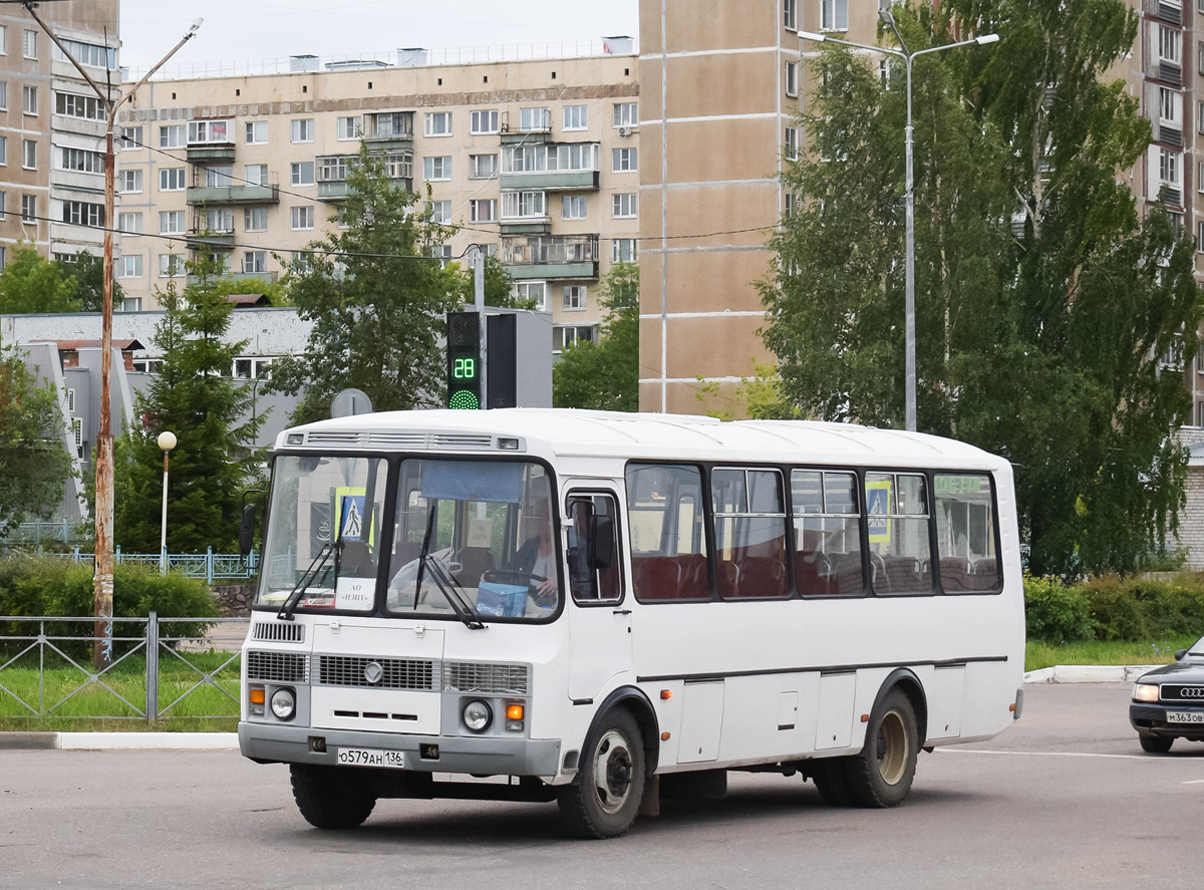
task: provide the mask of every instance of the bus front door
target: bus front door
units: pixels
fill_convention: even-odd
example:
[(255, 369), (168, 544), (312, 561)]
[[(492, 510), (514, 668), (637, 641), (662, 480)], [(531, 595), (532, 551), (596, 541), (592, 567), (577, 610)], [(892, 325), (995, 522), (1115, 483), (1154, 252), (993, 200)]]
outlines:
[(626, 597), (618, 521), (618, 495), (616, 490), (591, 484), (588, 489), (576, 488), (566, 498), (568, 579), (571, 601), (569, 605), (570, 651), (569, 698), (580, 701), (597, 697), (614, 677), (630, 670), (632, 655), (631, 620)]

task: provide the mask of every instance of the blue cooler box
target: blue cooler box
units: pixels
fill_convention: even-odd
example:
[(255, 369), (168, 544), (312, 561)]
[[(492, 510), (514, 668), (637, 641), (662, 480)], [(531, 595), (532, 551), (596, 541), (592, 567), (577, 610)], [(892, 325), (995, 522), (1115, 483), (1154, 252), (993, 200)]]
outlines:
[(517, 585), (483, 581), (478, 585), (477, 612), (481, 615), (499, 617), (522, 617), (525, 613), (527, 596), (529, 588), (525, 585)]

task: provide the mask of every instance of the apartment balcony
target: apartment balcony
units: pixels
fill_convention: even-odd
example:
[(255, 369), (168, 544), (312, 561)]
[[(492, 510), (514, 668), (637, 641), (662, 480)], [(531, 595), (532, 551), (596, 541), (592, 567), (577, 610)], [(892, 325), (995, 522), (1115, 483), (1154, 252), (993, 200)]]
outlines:
[[(351, 192), (347, 184), (347, 175), (359, 160), (358, 156), (317, 156), (315, 160), (317, 195), (319, 200), (330, 203), (335, 203), (345, 200)], [(392, 186), (407, 191), (413, 191), (413, 152), (408, 150), (395, 150), (378, 153), (385, 162), (387, 176)]]
[(383, 151), (413, 149), (413, 112), (382, 112), (363, 115), (361, 138), (372, 151)]
[(235, 231), (202, 231), (190, 232), (186, 239), (187, 246), (194, 249), (209, 248), (233, 248), (236, 240)]
[(550, 142), (554, 141), (550, 127), (546, 129), (539, 129), (515, 131), (503, 130), (500, 134), (500, 144), (504, 145), (511, 144), (533, 144)]
[(191, 187), (186, 190), (186, 202), (190, 205), (257, 204), (279, 204), (279, 187), (275, 184), (268, 185), (238, 185), (207, 187)]
[(1147, 15), (1155, 17), (1161, 21), (1174, 26), (1181, 26), (1183, 17), (1181, 3), (1167, 0), (1144, 0), (1144, 11)]
[(235, 139), (236, 125), (233, 119), (205, 119), (188, 121), (186, 155), (188, 162), (234, 161), (235, 157)]
[(1181, 148), (1183, 145), (1183, 134), (1180, 128), (1170, 125), (1158, 123), (1155, 133), (1155, 141), (1159, 142), (1165, 145)]
[(186, 150), (186, 159), (190, 163), (233, 162), (236, 156), (236, 149), (233, 144), (225, 145), (188, 146)]
[(532, 279), (597, 279), (599, 259), (598, 235), (561, 236), (538, 235), (531, 237), (503, 237), (499, 254), (502, 263), (512, 278), (517, 280)]
[(501, 173), (500, 178), (500, 188), (507, 190), (582, 191), (599, 189), (600, 173), (595, 170), (574, 170), (572, 171), (544, 171), (529, 173)]
[[(278, 272), (255, 272), (229, 271), (222, 274), (221, 278), (233, 281), (254, 281), (264, 283), (274, 283), (278, 277)], [(190, 286), (198, 283), (198, 277), (188, 273), (185, 277), (186, 286)]]

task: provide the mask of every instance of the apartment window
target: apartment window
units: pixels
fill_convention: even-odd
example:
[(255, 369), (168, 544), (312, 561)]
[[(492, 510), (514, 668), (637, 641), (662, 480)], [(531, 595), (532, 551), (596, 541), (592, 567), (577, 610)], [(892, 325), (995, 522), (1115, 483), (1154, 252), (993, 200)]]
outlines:
[(452, 258), (451, 245), (444, 245), (435, 245), (430, 248), (430, 255), (441, 260), (444, 267)]
[(820, 5), (821, 30), (848, 31), (848, 0), (821, 0)]
[(33, 140), (23, 140), (22, 145), (23, 152), (22, 157), (22, 164), (24, 169), (35, 170), (37, 167), (37, 142)]
[(23, 57), (27, 59), (37, 59), (37, 31), (26, 29), (23, 33)]
[(562, 218), (566, 220), (578, 220), (587, 218), (588, 207), (587, 195), (565, 195), (562, 199)]
[(542, 144), (503, 146), (501, 160), (501, 168), (504, 173), (524, 173), (545, 171), (548, 166), (548, 146)]
[(206, 211), (206, 231), (221, 234), (232, 234), (234, 230), (234, 211), (230, 209), (211, 209)]
[(186, 146), (186, 126), (182, 124), (180, 125), (168, 125), (159, 127), (159, 148), (178, 148)]
[(362, 118), (359, 116), (348, 116), (337, 118), (337, 140), (342, 141), (350, 141), (359, 139), (362, 134)]
[(38, 114), (37, 91), (37, 86), (25, 85), (23, 88), (23, 114), (30, 115), (36, 116)]
[[(0, 190), (0, 220), (6, 219), (6, 192)], [(0, 270), (4, 267), (0, 266)]]
[(143, 273), (143, 258), (141, 254), (121, 256), (119, 264), (119, 277), (126, 278), (134, 278), (141, 277)]
[(563, 107), (563, 130), (585, 130), (588, 126), (588, 105), (569, 105)]
[(313, 119), (295, 119), (291, 121), (291, 143), (307, 143), (314, 141), (314, 123)]
[(119, 131), (117, 148), (120, 150), (139, 149), (143, 147), (143, 129), (140, 127), (122, 127)]
[[(97, 151), (60, 147), (60, 169), (104, 175), (104, 155)], [(120, 171), (119, 175), (118, 184), (124, 190), (125, 175), (132, 172), (138, 172), (140, 181), (141, 171)]]
[(430, 212), (430, 222), (438, 224), (450, 224), (452, 220), (452, 201), (430, 201), (426, 205)]
[(540, 281), (515, 282), (515, 294), (519, 300), (533, 300), (535, 311), (546, 311), (546, 282)]
[(139, 193), (143, 191), (142, 182), (142, 177), (143, 171), (139, 169), (119, 171), (119, 189), (124, 194)]
[(141, 234), (143, 231), (143, 214), (140, 212), (123, 212), (118, 214), (118, 229), (121, 233), (128, 234)]
[(424, 135), (430, 137), (447, 137), (452, 135), (452, 112), (433, 112), (424, 114)]
[(268, 121), (252, 121), (245, 124), (245, 144), (266, 144), (268, 141)]
[(637, 244), (637, 239), (615, 239), (612, 243), (612, 262), (617, 263), (632, 263), (638, 261)]
[(497, 110), (480, 110), (470, 112), (470, 134), (476, 135), (485, 134), (493, 134), (499, 132), (499, 114)]
[(599, 169), (599, 154), (600, 146), (596, 143), (576, 143), (548, 146), (547, 153), (547, 170), (572, 171), (588, 170), (594, 171)]
[(581, 310), (586, 308), (587, 290), (585, 286), (578, 285), (563, 286), (563, 296), (562, 309), (567, 310)]
[(631, 218), (636, 218), (637, 214), (637, 195), (634, 193), (621, 193), (612, 196), (612, 217), (616, 219)]
[(451, 169), (452, 160), (451, 156), (424, 157), (424, 181), (447, 181), (452, 178)]
[(265, 164), (257, 164), (255, 165), (246, 165), (244, 169), (245, 177), (245, 181), (248, 186), (268, 186), (268, 166)]
[(63, 201), (63, 208), (62, 221), (67, 224), (95, 227), (100, 227), (104, 225), (104, 204), (76, 201)]
[(303, 205), (301, 206), (295, 206), (290, 208), (290, 222), (292, 230), (296, 231), (303, 230), (312, 230), (314, 227), (314, 207), (311, 205)]
[(310, 161), (309, 162), (291, 163), (291, 184), (295, 186), (314, 185), (314, 162)]
[(638, 125), (638, 103), (616, 103), (613, 107), (613, 111), (612, 128), (635, 127)]
[(1198, 59), (1198, 70), (1200, 74), (1204, 74), (1204, 41), (1199, 41), (1197, 51)]
[[(138, 297), (123, 297), (122, 312), (138, 312), (142, 311), (142, 298)], [(142, 259), (139, 256), (139, 261)]]
[(786, 159), (790, 161), (795, 161), (798, 157), (798, 129), (794, 127), (786, 127), (784, 134), (784, 154)]
[(177, 254), (160, 254), (158, 258), (159, 262), (159, 277), (176, 277), (182, 274), (184, 270), (184, 261), (182, 256)]
[(784, 28), (791, 30), (797, 30), (797, 0), (784, 0), (783, 10), (784, 12)]
[(243, 273), (262, 273), (267, 271), (266, 266), (267, 255), (266, 251), (247, 251), (243, 252), (242, 269)]
[[(116, 69), (116, 49), (112, 47), (62, 38), (61, 42), (66, 50), (79, 64), (102, 68)], [(56, 60), (66, 61), (67, 57), (58, 46), (52, 46), (52, 55)]]
[(7, 137), (3, 136), (0, 136), (0, 166), (7, 166)]
[(793, 97), (797, 97), (798, 93), (799, 80), (798, 76), (799, 68), (799, 62), (786, 61), (785, 66), (785, 91), (787, 96)]
[(159, 214), (159, 234), (179, 234), (184, 233), (186, 228), (185, 215), (185, 211), (161, 211)]
[(164, 168), (159, 171), (159, 191), (163, 192), (184, 190), (186, 187), (186, 168), (182, 167), (178, 168)]
[(35, 222), (37, 215), (37, 199), (35, 195), (27, 195), (22, 195), (22, 209), (21, 214), (23, 222)]
[(595, 331), (593, 326), (554, 326), (553, 331), (553, 350), (556, 354), (581, 342), (595, 342)]
[(7, 111), (8, 109), (8, 103), (7, 90), (8, 82), (5, 80), (0, 81), (0, 110)]
[(1176, 65), (1180, 65), (1181, 37), (1181, 32), (1160, 24), (1158, 28), (1159, 34), (1159, 60)]
[(1163, 148), (1159, 148), (1159, 174), (1161, 182), (1177, 188), (1181, 180), (1180, 169), (1181, 157), (1179, 153)]
[(1177, 91), (1159, 86), (1159, 106), (1160, 122), (1170, 124), (1178, 129), (1180, 122), (1179, 110), (1181, 105), (1181, 94)]
[(546, 218), (546, 194), (542, 191), (503, 191), (502, 196), (502, 218)]
[(0, 55), (7, 55), (7, 25), (0, 25)]
[(494, 154), (478, 154), (469, 156), (469, 177), (475, 179), (489, 179), (496, 178), (498, 174), (498, 156)]
[(638, 149), (634, 148), (616, 148), (612, 150), (612, 172), (635, 172), (637, 169), (637, 155)]
[(390, 178), (399, 178), (410, 179), (413, 175), (413, 154), (409, 150), (389, 152), (386, 156), (386, 176)]
[(248, 232), (253, 232), (266, 231), (268, 227), (268, 208), (264, 207), (244, 208), (244, 230)]
[(234, 184), (233, 171), (232, 166), (226, 165), (220, 165), (205, 168), (205, 188), (229, 188)]
[(550, 110), (546, 107), (526, 107), (520, 109), (519, 131), (524, 132), (542, 132), (550, 130)]
[(470, 222), (479, 223), (496, 222), (498, 219), (498, 203), (497, 199), (475, 199), (470, 201)]
[(187, 141), (189, 145), (232, 144), (234, 140), (234, 122), (229, 120), (198, 120), (187, 123)]
[(55, 92), (56, 113), (60, 115), (92, 120), (103, 121), (107, 118), (104, 106), (97, 97), (63, 92)]
[(795, 205), (795, 195), (789, 192), (784, 194), (784, 216), (788, 217), (794, 215)]

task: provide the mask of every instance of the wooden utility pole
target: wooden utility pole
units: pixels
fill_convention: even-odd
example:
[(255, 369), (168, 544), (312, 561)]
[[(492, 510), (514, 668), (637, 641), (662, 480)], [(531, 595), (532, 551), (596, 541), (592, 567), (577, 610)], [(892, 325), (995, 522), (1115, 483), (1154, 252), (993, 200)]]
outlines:
[(106, 109), (105, 190), (104, 228), (100, 428), (95, 445), (95, 488), (94, 599), (95, 631), (94, 665), (98, 672), (112, 665), (113, 573), (114, 558), (113, 441), (111, 427), (111, 367), (113, 292), (113, 239), (115, 207), (115, 166), (114, 131), (118, 111), (154, 73), (196, 33), (203, 21), (199, 17), (181, 39), (133, 88), (115, 100), (111, 97), (111, 84), (103, 90), (67, 49), (55, 33), (36, 13), (36, 2), (24, 2), (23, 6), (94, 91)]

